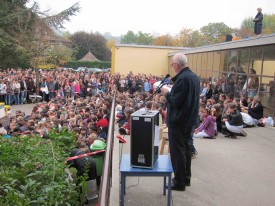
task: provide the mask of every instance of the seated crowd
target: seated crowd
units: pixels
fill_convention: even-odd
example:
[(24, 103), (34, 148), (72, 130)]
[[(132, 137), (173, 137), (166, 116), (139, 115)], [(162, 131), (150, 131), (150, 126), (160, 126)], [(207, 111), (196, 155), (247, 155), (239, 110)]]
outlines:
[[(230, 137), (235, 138), (239, 135), (242, 136), (247, 136), (243, 128), (248, 127), (263, 126), (263, 110), (264, 108), (262, 104), (259, 96), (249, 97), (246, 99), (244, 95), (240, 95), (240, 98), (236, 97), (234, 98), (232, 94), (224, 94), (223, 91), (219, 91), (209, 97), (205, 97), (207, 92), (203, 89), (201, 94), (200, 113), (200, 118), (201, 124), (195, 131), (194, 137), (198, 137), (215, 138), (217, 132), (224, 133), (226, 137)], [(213, 90), (209, 87), (210, 83), (209, 82), (207, 88)]]
[[(116, 121), (119, 127), (119, 138), (124, 141), (123, 135), (130, 135), (130, 115), (137, 110), (144, 108), (150, 110), (159, 110), (162, 123), (165, 124), (166, 112), (166, 99), (162, 94), (157, 92), (152, 96), (154, 89), (154, 83), (163, 78), (150, 75), (135, 75), (131, 72), (127, 75), (104, 73), (100, 73), (96, 74), (83, 72), (75, 73), (67, 71), (40, 71), (42, 82), (39, 84), (41, 96), (43, 96), (43, 101), (35, 105), (32, 111), (31, 115), (26, 115), (22, 112), (18, 111), (15, 116), (10, 118), (10, 122), (6, 129), (6, 133), (10, 135), (26, 135), (30, 136), (37, 135), (47, 138), (47, 133), (51, 131), (53, 128), (57, 128), (57, 132), (64, 128), (74, 131), (77, 135), (78, 145), (85, 145), (89, 148), (93, 141), (99, 138), (106, 139), (109, 124), (110, 106), (112, 101), (114, 88), (118, 91), (116, 102)], [(227, 137), (236, 138), (236, 136), (247, 136), (243, 128), (256, 126), (262, 124), (263, 112), (263, 107), (259, 96), (250, 97), (246, 99), (244, 96), (234, 98), (232, 94), (225, 94), (216, 84), (216, 89), (212, 89), (211, 83), (207, 82), (201, 89), (201, 97), (200, 108), (198, 116), (198, 122), (195, 128), (194, 133), (189, 135), (197, 138), (216, 138), (217, 133), (221, 132)], [(24, 79), (34, 81), (34, 72), (30, 69), (25, 71), (10, 70), (1, 72), (0, 76), (7, 75), (3, 82), (22, 81), (24, 85)], [(24, 98), (19, 95), (19, 100), (14, 103), (24, 103)], [(194, 155), (197, 150), (193, 146)], [(28, 87), (27, 91), (26, 100), (29, 93)], [(32, 85), (37, 85), (33, 81)], [(6, 92), (6, 97), (10, 94)]]
[[(86, 172), (88, 167), (88, 177), (86, 181), (93, 181), (97, 180), (97, 184), (100, 184), (100, 177), (96, 169), (97, 165), (92, 156), (84, 157), (85, 153), (93, 151), (93, 143), (107, 141), (111, 105), (112, 105), (114, 91), (117, 90), (115, 114), (119, 134), (117, 137), (121, 143), (126, 143), (124, 136), (130, 134), (131, 126), (130, 115), (134, 112), (140, 109), (151, 110), (158, 110), (160, 115), (160, 129), (165, 128), (166, 118), (166, 107), (167, 103), (164, 95), (154, 89), (154, 84), (164, 77), (149, 75), (135, 75), (131, 72), (127, 75), (104, 73), (95, 74), (91, 73), (83, 72), (76, 73), (67, 71), (40, 71), (40, 76), (41, 82), (36, 85), (35, 78), (35, 73), (31, 68), (25, 71), (15, 70), (0, 71), (0, 75), (2, 79), (0, 86), (0, 92), (1, 102), (6, 101), (7, 104), (22, 104), (30, 101), (30, 96), (38, 89), (43, 100), (35, 104), (30, 115), (26, 115), (23, 111), (16, 111), (15, 116), (10, 116), (8, 125), (5, 128), (0, 122), (0, 135), (17, 136), (34, 138), (40, 136), (47, 139), (50, 132), (54, 132), (58, 133), (63, 129), (74, 131), (76, 135), (76, 147), (72, 150), (70, 156), (74, 159), (67, 161), (67, 164), (76, 168), (78, 177), (83, 176)], [(205, 83), (206, 87), (202, 89), (197, 125), (191, 135), (189, 142), (193, 157), (197, 156), (197, 152), (193, 143), (193, 137), (198, 138), (209, 138), (214, 139), (219, 131), (227, 137), (236, 138), (236, 136), (247, 136), (243, 128), (256, 126), (262, 124), (263, 112), (263, 107), (259, 96), (255, 96), (247, 99), (243, 96), (239, 98), (234, 98), (232, 94), (226, 94), (221, 90), (216, 89), (212, 90), (211, 83)], [(65, 170), (70, 176), (71, 170)], [(172, 84), (172, 82), (166, 81), (165, 84)], [(39, 88), (35, 87), (39, 84)]]
[[(62, 128), (73, 130), (77, 135), (77, 140), (79, 145), (84, 142), (89, 147), (94, 140), (99, 138), (106, 139), (108, 130), (110, 105), (113, 97), (113, 92), (115, 88), (120, 92), (117, 99), (125, 113), (124, 117), (128, 118), (133, 111), (132, 107), (137, 108), (135, 101), (140, 102), (144, 97), (140, 94), (143, 92), (149, 94), (153, 91), (153, 84), (160, 78), (152, 75), (135, 75), (131, 72), (126, 76), (118, 74), (104, 73), (91, 73), (86, 71), (78, 72), (57, 70), (51, 71), (43, 71), (39, 71), (40, 77), (39, 90), (42, 100), (34, 106), (31, 115), (27, 115), (23, 112), (17, 111), (15, 116), (10, 117), (10, 123), (4, 127), (1, 127), (1, 134), (13, 136), (17, 135), (24, 136), (33, 136), (37, 135), (47, 138), (47, 134), (55, 127), (58, 133)], [(22, 70), (9, 69), (0, 71), (0, 75), (3, 79), (0, 86), (1, 94), (1, 101), (6, 101), (5, 104), (22, 104), (27, 102), (36, 90), (35, 71), (32, 69)], [(126, 121), (123, 127), (129, 132), (130, 127)], [(13, 82), (18, 82), (18, 90), (14, 89)]]

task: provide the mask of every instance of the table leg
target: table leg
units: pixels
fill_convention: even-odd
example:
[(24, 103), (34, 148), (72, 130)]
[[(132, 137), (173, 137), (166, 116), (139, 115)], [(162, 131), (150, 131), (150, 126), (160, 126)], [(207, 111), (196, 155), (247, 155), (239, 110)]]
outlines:
[(160, 155), (162, 155), (164, 151), (164, 148), (166, 143), (166, 139), (167, 138), (163, 137), (160, 151)]
[(167, 200), (168, 198), (168, 204), (166, 205), (170, 206), (171, 202), (171, 183), (172, 179), (171, 178), (171, 173), (168, 177), (168, 195)]
[(164, 176), (163, 190), (163, 195), (166, 195), (166, 176)]
[(120, 199), (120, 206), (124, 206), (124, 202), (125, 188), (125, 177), (126, 179), (125, 175), (121, 174), (121, 184)]

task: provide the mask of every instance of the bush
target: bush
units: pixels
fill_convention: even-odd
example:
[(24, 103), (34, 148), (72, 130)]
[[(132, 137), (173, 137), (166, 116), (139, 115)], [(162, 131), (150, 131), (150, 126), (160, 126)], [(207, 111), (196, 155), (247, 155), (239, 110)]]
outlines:
[(68, 62), (63, 65), (64, 67), (77, 69), (79, 67), (96, 68), (104, 69), (105, 68), (110, 68), (111, 66), (111, 62), (100, 62), (96, 61), (94, 62), (82, 61), (84, 62), (78, 61), (72, 61)]
[[(65, 162), (72, 148), (75, 144), (75, 137), (74, 133), (64, 130), (63, 130), (58, 134), (54, 131), (49, 134), (49, 139), (44, 139), (40, 137), (12, 137), (8, 139), (1, 137), (0, 138), (0, 205), (74, 205), (79, 205), (81, 201), (79, 197), (83, 197), (85, 190), (76, 184), (76, 180), (71, 180), (65, 172), (66, 165)], [(85, 184), (84, 179), (81, 183)]]

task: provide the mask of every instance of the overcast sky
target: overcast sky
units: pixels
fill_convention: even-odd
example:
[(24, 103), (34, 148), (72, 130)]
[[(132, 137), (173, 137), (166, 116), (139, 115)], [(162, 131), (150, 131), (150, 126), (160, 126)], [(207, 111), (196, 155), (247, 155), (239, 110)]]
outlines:
[(71, 33), (78, 31), (94, 32), (98, 31), (102, 34), (109, 32), (114, 36), (125, 35), (130, 29), (136, 33), (140, 31), (153, 34), (168, 34), (175, 35), (183, 28), (199, 29), (209, 23), (219, 22), (223, 22), (227, 25), (234, 28), (239, 28), (243, 19), (250, 17), (254, 17), (257, 13), (256, 9), (261, 6), (264, 14), (275, 14), (275, 0), (191, 0), (187, 1), (181, 0), (77, 0), (36, 0), (39, 4), (42, 11), (50, 9), (52, 13), (57, 13), (73, 5), (74, 3), (79, 2), (81, 8), (81, 12), (71, 18), (71, 22), (65, 24), (66, 29)]

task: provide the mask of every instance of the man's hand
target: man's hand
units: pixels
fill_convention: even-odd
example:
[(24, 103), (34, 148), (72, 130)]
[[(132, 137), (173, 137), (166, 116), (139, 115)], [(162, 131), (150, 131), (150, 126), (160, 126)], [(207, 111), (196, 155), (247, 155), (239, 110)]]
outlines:
[(164, 87), (161, 88), (161, 92), (164, 96), (168, 91), (169, 93), (169, 89)]

